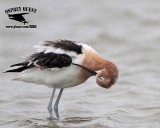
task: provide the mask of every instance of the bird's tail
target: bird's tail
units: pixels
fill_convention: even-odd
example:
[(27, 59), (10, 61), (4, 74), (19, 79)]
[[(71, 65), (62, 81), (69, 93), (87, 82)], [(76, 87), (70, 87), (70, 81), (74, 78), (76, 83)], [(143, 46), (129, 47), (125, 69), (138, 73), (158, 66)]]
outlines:
[(22, 66), (24, 67), (20, 67), (15, 69), (8, 70), (2, 73), (13, 72), (21, 72), (29, 67), (25, 66)]
[(10, 67), (20, 66), (22, 66), (15, 69), (8, 70), (2, 73), (13, 72), (22, 72), (24, 70), (29, 68), (28, 63), (29, 62), (21, 62), (23, 63), (19, 63), (11, 65)]

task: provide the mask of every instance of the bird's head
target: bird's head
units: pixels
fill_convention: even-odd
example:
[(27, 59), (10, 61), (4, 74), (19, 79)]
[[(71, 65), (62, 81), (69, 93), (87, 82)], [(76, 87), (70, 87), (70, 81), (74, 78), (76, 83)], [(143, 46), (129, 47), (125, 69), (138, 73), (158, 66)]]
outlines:
[(117, 69), (116, 65), (109, 61), (105, 61), (107, 62), (105, 64), (100, 66), (101, 68), (100, 70), (96, 71), (93, 70), (84, 66), (78, 64), (72, 63), (72, 64), (82, 68), (84, 70), (82, 71), (87, 71), (89, 75), (86, 76), (86, 78), (89, 78), (90, 76), (94, 76), (95, 74), (96, 78), (96, 83), (100, 86), (104, 88), (109, 88), (113, 85), (114, 85), (118, 78), (118, 67)]
[(118, 70), (116, 66), (111, 62), (107, 62), (105, 66), (102, 70), (97, 71), (96, 79), (96, 83), (100, 86), (104, 88), (109, 88), (113, 85), (114, 85), (118, 78)]

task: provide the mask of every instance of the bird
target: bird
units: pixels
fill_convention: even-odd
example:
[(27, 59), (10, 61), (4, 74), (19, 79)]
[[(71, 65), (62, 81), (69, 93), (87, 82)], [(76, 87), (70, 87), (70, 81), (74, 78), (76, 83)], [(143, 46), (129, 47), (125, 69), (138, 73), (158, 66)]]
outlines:
[(23, 16), (23, 15), (30, 14), (28, 13), (20, 13), (18, 14), (8, 14), (9, 19), (10, 19), (24, 23), (24, 26), (26, 22), (28, 25), (28, 20), (27, 22)]
[[(77, 86), (83, 83), (92, 76), (95, 76), (96, 82), (100, 87), (107, 89), (116, 83), (119, 74), (118, 67), (111, 61), (103, 57), (90, 46), (85, 43), (69, 40), (61, 39), (53, 41), (43, 41), (33, 47), (37, 50), (23, 60), (19, 63), (14, 64), (9, 67), (17, 67), (10, 70), (5, 71), (5, 73), (10, 72), (15, 73), (19, 73), (12, 79), (25, 82), (38, 84), (47, 86), (53, 89), (49, 103), (47, 108), (51, 119), (55, 118), (59, 119), (59, 115), (58, 106), (60, 99), (64, 89), (67, 88)], [(53, 101), (56, 89), (60, 89), (59, 93), (53, 107)], [(53, 109), (55, 113), (55, 117), (53, 115)]]

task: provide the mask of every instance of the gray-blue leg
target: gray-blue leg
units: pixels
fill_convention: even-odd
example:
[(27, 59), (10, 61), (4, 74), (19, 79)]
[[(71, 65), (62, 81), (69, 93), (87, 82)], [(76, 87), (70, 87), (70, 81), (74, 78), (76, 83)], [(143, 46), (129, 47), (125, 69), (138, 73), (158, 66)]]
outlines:
[(61, 88), (56, 101), (54, 106), (54, 110), (57, 118), (59, 118), (58, 107), (59, 102), (63, 91), (63, 88)]
[(56, 88), (53, 88), (52, 94), (48, 105), (48, 111), (50, 115), (50, 118), (53, 118), (53, 114), (52, 111), (53, 113), (52, 104), (53, 100)]

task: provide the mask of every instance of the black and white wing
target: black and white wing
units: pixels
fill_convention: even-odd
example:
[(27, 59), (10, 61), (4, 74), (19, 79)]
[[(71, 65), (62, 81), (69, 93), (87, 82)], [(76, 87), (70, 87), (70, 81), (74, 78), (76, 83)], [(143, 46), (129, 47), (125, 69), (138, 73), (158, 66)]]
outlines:
[(59, 68), (66, 67), (70, 66), (73, 61), (77, 61), (81, 60), (81, 56), (78, 55), (82, 54), (82, 46), (79, 44), (73, 41), (65, 40), (60, 40), (56, 41), (49, 41), (41, 42), (41, 44), (35, 46), (35, 47), (37, 50), (37, 52), (28, 57), (24, 62), (11, 65), (11, 67), (17, 66), (21, 66), (18, 68), (6, 71), (7, 72), (20, 72), (27, 69), (35, 67), (39, 68), (43, 70), (46, 69)]
[(70, 56), (63, 54), (48, 53), (40, 52), (41, 53), (36, 53), (31, 55), (25, 62), (19, 63), (12, 65), (10, 66), (12, 67), (17, 66), (21, 66), (21, 67), (14, 69), (6, 71), (7, 72), (20, 72), (26, 69), (32, 68), (35, 67), (39, 68), (43, 70), (45, 69), (60, 68), (70, 66), (72, 62), (72, 58)]
[(38, 45), (37, 45), (33, 47), (37, 49), (37, 52), (28, 57), (24, 62), (11, 65), (11, 67), (17, 66), (21, 66), (15, 69), (5, 71), (8, 72), (21, 72), (27, 69), (34, 68), (34, 67), (38, 68), (42, 70), (49, 69), (53, 70), (59, 68), (68, 67), (72, 64), (81, 68), (82, 68), (87, 71), (94, 75), (98, 74), (97, 73), (88, 68), (81, 65), (84, 57), (82, 49), (85, 47), (90, 47), (84, 44), (73, 41), (67, 40), (58, 40), (56, 41), (46, 41), (42, 42)]

